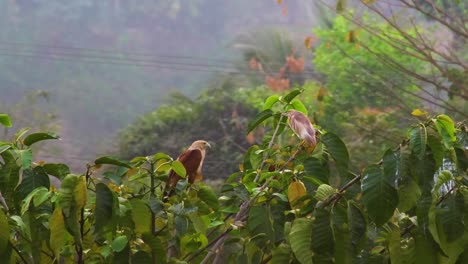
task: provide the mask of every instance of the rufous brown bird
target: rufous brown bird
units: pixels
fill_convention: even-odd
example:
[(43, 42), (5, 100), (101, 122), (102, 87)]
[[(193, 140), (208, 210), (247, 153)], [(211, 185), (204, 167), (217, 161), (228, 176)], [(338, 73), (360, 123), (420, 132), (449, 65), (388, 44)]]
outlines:
[[(211, 148), (211, 145), (206, 141), (202, 140), (194, 141), (190, 147), (178, 156), (177, 160), (181, 162), (185, 168), (186, 172), (186, 177), (189, 183), (193, 184), (194, 182), (202, 179), (202, 169), (203, 163), (206, 153), (206, 147)], [(173, 170), (171, 170), (167, 179), (164, 194), (166, 198), (172, 195), (174, 190), (177, 183), (182, 177)]]
[(302, 143), (307, 149), (312, 150), (314, 149), (317, 143), (316, 136), (316, 131), (307, 116), (301, 112), (294, 110), (289, 110), (287, 114), (288, 116), (288, 123), (290, 127), (293, 131), (302, 141)]

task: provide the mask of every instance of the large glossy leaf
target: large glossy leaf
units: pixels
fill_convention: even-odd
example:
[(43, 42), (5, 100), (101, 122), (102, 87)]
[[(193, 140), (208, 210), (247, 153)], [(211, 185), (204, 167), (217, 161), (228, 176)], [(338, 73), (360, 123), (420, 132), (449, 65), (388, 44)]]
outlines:
[(164, 246), (159, 238), (152, 235), (153, 234), (147, 233), (142, 234), (142, 238), (145, 244), (149, 246), (151, 250), (152, 259), (154, 260), (158, 259), (158, 263), (165, 264), (166, 262), (166, 251)]
[(349, 222), (349, 227), (351, 234), (351, 240), (353, 247), (354, 245), (355, 253), (359, 251), (360, 247), (366, 239), (367, 226), (367, 222), (363, 212), (361, 208), (353, 201), (348, 201), (348, 207), (347, 211)]
[(248, 222), (248, 228), (253, 238), (252, 240), (258, 245), (262, 246), (268, 243), (272, 243), (274, 238), (274, 233), (271, 221), (271, 215), (269, 207), (264, 206), (255, 206), (250, 209), (249, 213)]
[(414, 154), (420, 159), (421, 159), (425, 156), (427, 140), (427, 133), (426, 128), (422, 123), (418, 126), (413, 128), (409, 131), (410, 147)]
[(31, 168), (32, 162), (32, 150), (30, 149), (26, 149), (22, 150), (15, 150), (16, 155), (17, 153), (18, 158), (23, 170)]
[(50, 246), (53, 251), (55, 256), (58, 258), (62, 249), (65, 245), (65, 240), (66, 230), (65, 226), (64, 219), (61, 208), (60, 207), (56, 207), (51, 216), (49, 221), (50, 235)]
[[(41, 186), (37, 188), (32, 191), (23, 199), (23, 203), (21, 209), (21, 213), (22, 215), (28, 210), (32, 200), (37, 196), (41, 197), (46, 196), (46, 199), (49, 193), (47, 188)], [(35, 207), (39, 206), (37, 201), (35, 204), (34, 202)], [(41, 200), (43, 199), (45, 198), (41, 198)]]
[(436, 255), (437, 251), (437, 249), (436, 245), (431, 236), (427, 233), (417, 232), (415, 236), (415, 254), (416, 264), (436, 264), (438, 263)]
[(417, 183), (417, 178), (412, 176), (411, 169), (414, 165), (412, 161), (411, 151), (408, 146), (401, 146), (399, 155), (400, 157), (398, 164), (398, 168), (397, 172), (398, 176), (398, 182), (397, 180), (399, 200), (398, 208), (401, 212), (405, 212), (413, 208), (417, 203), (421, 195), (421, 191)]
[(329, 181), (329, 168), (327, 162), (314, 157), (306, 158), (303, 162), (304, 168), (306, 175), (314, 177), (318, 179), (323, 183), (328, 183)]
[(331, 225), (330, 212), (325, 209), (316, 209), (315, 214), (315, 220), (312, 225), (312, 248), (314, 252), (314, 259), (317, 255), (322, 260), (328, 259), (331, 260), (334, 254), (334, 240), (333, 231)]
[(112, 222), (114, 204), (114, 199), (112, 191), (103, 183), (98, 183), (96, 186), (96, 204), (95, 215), (95, 232), (100, 232), (105, 227)]
[(276, 104), (279, 100), (280, 96), (277, 94), (276, 94), (269, 96), (265, 101), (262, 110), (264, 110), (271, 109), (275, 103)]
[(29, 146), (37, 142), (45, 140), (57, 139), (61, 139), (60, 138), (57, 134), (50, 132), (48, 133), (34, 133), (27, 136), (26, 137), (23, 142), (24, 145)]
[(4, 253), (7, 248), (8, 242), (9, 244), (10, 233), (10, 229), (7, 217), (6, 216), (2, 209), (0, 209), (0, 255)]
[(247, 133), (249, 133), (254, 129), (260, 124), (264, 121), (272, 116), (273, 116), (273, 111), (270, 109), (266, 109), (257, 115), (253, 120), (249, 122), (247, 130)]
[(289, 103), (296, 97), (304, 91), (302, 90), (296, 89), (294, 90), (293, 90), (283, 97), (283, 101), (287, 103)]
[(151, 215), (149, 207), (142, 200), (138, 199), (133, 199), (129, 202), (131, 202), (132, 208), (132, 218), (135, 225), (135, 229), (134, 231), (138, 234), (142, 234), (148, 232), (150, 232), (151, 228)]
[(347, 149), (343, 141), (336, 135), (332, 133), (328, 132), (321, 137), (321, 139), (325, 145), (328, 151), (331, 156), (336, 162), (339, 169), (342, 174), (346, 173), (347, 171), (349, 160), (349, 154)]
[(335, 253), (334, 254), (335, 263), (340, 264), (352, 264), (353, 256), (353, 247), (351, 241), (351, 236), (350, 232), (348, 219), (347, 208), (340, 205), (333, 208), (331, 214), (334, 239), (335, 239), (334, 248)]
[(455, 124), (454, 122), (449, 116), (445, 115), (438, 115), (434, 122), (438, 131), (440, 136), (441, 136), (443, 141), (446, 148), (451, 148), (455, 142), (456, 140), (456, 133)]
[(392, 215), (398, 204), (398, 195), (396, 190), (393, 186), (394, 183), (386, 177), (379, 165), (371, 165), (365, 170), (362, 182), (363, 198), (362, 196), (363, 201), (366, 206), (370, 218), (375, 222), (377, 226), (382, 226)]
[(27, 169), (23, 171), (23, 179), (16, 189), (17, 190), (17, 194), (20, 199), (25, 199), (35, 188), (43, 187), (48, 190), (50, 187), (50, 183), (48, 175), (45, 173), (41, 167), (36, 167), (33, 169)]
[(463, 220), (464, 216), (464, 197), (458, 194), (453, 194), (455, 195), (450, 195), (437, 206), (435, 210), (436, 216), (436, 221), (448, 243), (450, 243), (456, 240), (462, 236), (465, 225)]
[[(451, 172), (447, 170), (444, 170), (440, 172), (437, 177), (434, 186), (434, 190), (435, 194), (437, 194), (442, 186), (448, 183), (453, 180), (454, 180), (454, 178)], [(438, 198), (438, 194), (433, 196), (437, 196)]]
[(120, 252), (127, 246), (128, 242), (128, 238), (124, 235), (123, 235), (115, 238), (111, 244), (111, 246), (114, 252)]
[(184, 166), (180, 161), (176, 160), (175, 160), (171, 163), (171, 167), (174, 171), (178, 175), (183, 178), (185, 178), (186, 174), (186, 170)]
[(292, 250), (297, 260), (302, 264), (313, 264), (313, 254), (311, 249), (312, 245), (312, 220), (305, 218), (298, 218), (294, 220), (292, 225), (291, 230), (289, 234), (289, 239)]
[(219, 208), (219, 203), (218, 198), (216, 194), (210, 187), (206, 186), (201, 186), (198, 192), (198, 195), (202, 201), (206, 203), (209, 207), (215, 210), (218, 210)]
[(42, 166), (47, 174), (54, 176), (60, 179), (63, 179), (66, 175), (70, 174), (70, 170), (68, 166), (66, 164), (56, 163), (47, 163), (49, 164), (45, 164)]
[(128, 163), (128, 162), (118, 159), (120, 158), (109, 156), (103, 156), (105, 157), (101, 157), (95, 160), (95, 164), (98, 165), (104, 165), (104, 164), (108, 165), (112, 165), (129, 168), (133, 168)]
[(20, 178), (19, 174), (20, 172), (20, 168), (14, 159), (8, 159), (7, 156), (11, 156), (10, 151), (5, 151), (7, 152), (2, 153), (2, 157), (6, 163), (0, 167), (0, 191), (6, 202), (11, 206), (14, 202), (15, 192), (15, 188), (18, 183)]
[(440, 137), (437, 133), (433, 128), (428, 128), (427, 133), (427, 144), (431, 150), (433, 156), (435, 161), (436, 161), (436, 166), (438, 167), (442, 166), (442, 164), (444, 156), (444, 146)]
[(7, 114), (2, 114), (4, 113), (0, 114), (0, 124), (1, 124), (6, 127), (12, 127), (12, 123), (9, 115)]
[(388, 248), (390, 255), (391, 263), (403, 263), (402, 255), (401, 251), (400, 232), (401, 232), (399, 227), (395, 225), (391, 225), (388, 240)]
[(287, 244), (282, 243), (272, 251), (272, 255), (271, 264), (287, 264), (291, 262), (292, 256), (292, 252), (291, 247)]
[(337, 193), (337, 189), (334, 188), (327, 184), (321, 184), (317, 189), (314, 198), (320, 201), (324, 201), (325, 200), (332, 195), (336, 193)]

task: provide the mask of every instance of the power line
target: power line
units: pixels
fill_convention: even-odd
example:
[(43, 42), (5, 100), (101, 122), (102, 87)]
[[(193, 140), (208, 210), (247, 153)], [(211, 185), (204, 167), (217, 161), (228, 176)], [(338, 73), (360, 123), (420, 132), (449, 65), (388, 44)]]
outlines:
[[(132, 52), (117, 50), (111, 50), (91, 48), (87, 48), (68, 46), (61, 46), (41, 44), (31, 44), (11, 42), (0, 41), (0, 48), (3, 46), (12, 47), (17, 51), (22, 51), (17, 49), (20, 47), (28, 47), (30, 52), (36, 52), (32, 48), (38, 48), (53, 49), (53, 53), (57, 54), (59, 53), (72, 54), (76, 56), (99, 57), (103, 55), (105, 59), (127, 60), (131, 61), (157, 63), (159, 59), (160, 63), (167, 63), (167, 61), (160, 61), (162, 59), (171, 59), (170, 63), (182, 65), (190, 65), (199, 67), (202, 66), (219, 68), (220, 67), (237, 67), (239, 64), (231, 60), (219, 59), (203, 57), (180, 55), (174, 55), (156, 54), (140, 52)], [(284, 64), (274, 63), (262, 63), (267, 67), (273, 68), (278, 70), (285, 65)], [(92, 54), (84, 55), (86, 54), (76, 53), (76, 51), (91, 52)], [(116, 52), (119, 55), (125, 55), (125, 58), (119, 57), (115, 57)], [(312, 71), (304, 71), (304, 73), (315, 73)], [(44, 51), (40, 52), (44, 54)], [(212, 62), (207, 64), (206, 62)]]

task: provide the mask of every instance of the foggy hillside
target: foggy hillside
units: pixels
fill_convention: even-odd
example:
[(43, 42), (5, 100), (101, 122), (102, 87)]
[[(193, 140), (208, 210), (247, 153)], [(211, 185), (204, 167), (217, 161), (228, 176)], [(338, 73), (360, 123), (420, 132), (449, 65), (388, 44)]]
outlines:
[[(68, 161), (79, 160), (78, 164), (83, 164), (83, 160), (92, 160), (96, 153), (112, 151), (114, 133), (132, 122), (137, 116), (152, 110), (162, 104), (170, 93), (177, 91), (195, 97), (203, 87), (204, 81), (219, 73), (239, 74), (235, 65), (238, 56), (229, 44), (238, 34), (257, 28), (286, 27), (292, 32), (310, 32), (314, 22), (315, 6), (307, 1), (289, 1), (284, 9), (273, 1), (253, 1), (249, 0), (231, 1), (206, 0), (188, 1), (159, 1), (87, 0), (68, 2), (53, 0), (46, 1), (28, 0), (0, 0), (0, 109), (5, 112), (32, 91), (43, 90), (48, 93), (48, 102), (38, 101), (39, 108), (33, 111), (56, 114), (53, 124), (62, 138), (61, 142), (52, 144), (55, 150), (48, 152), (49, 158)], [(23, 111), (25, 121), (17, 123), (12, 132), (21, 125), (30, 126), (28, 118), (32, 110)]]

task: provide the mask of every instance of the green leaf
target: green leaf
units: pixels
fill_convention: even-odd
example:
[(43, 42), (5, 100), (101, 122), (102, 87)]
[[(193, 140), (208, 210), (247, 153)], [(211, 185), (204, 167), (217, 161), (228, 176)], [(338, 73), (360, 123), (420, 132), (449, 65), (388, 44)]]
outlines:
[(70, 170), (68, 166), (66, 164), (56, 163), (58, 164), (50, 163), (49, 164), (45, 164), (42, 166), (47, 174), (52, 175), (60, 179), (63, 179), (66, 175), (70, 174)]
[(99, 233), (107, 226), (112, 222), (113, 211), (114, 205), (114, 199), (112, 191), (103, 183), (97, 183), (96, 186), (96, 206), (94, 215), (95, 217), (95, 233)]
[(14, 136), (15, 142), (19, 142), (20, 139), (28, 132), (29, 132), (30, 128), (24, 128), (20, 129), (20, 130), (16, 132)]
[(159, 238), (154, 236), (150, 233), (143, 233), (142, 238), (145, 243), (145, 244), (149, 246), (151, 250), (152, 259), (155, 260), (157, 259), (159, 264), (160, 263), (162, 264), (166, 263), (166, 251), (164, 246)]
[(388, 251), (389, 249), (391, 263), (403, 263), (402, 255), (401, 251), (401, 247), (400, 238), (401, 240), (400, 234), (400, 230), (397, 226), (393, 225), (391, 225), (391, 230), (388, 239)]
[(440, 136), (441, 136), (443, 141), (446, 148), (450, 149), (456, 141), (456, 133), (455, 124), (451, 118), (449, 116), (445, 115), (438, 115), (435, 121), (435, 124)]
[(154, 162), (155, 161), (162, 160), (171, 160), (172, 158), (167, 154), (159, 152), (160, 153), (156, 153), (153, 157)]
[(347, 211), (349, 222), (349, 227), (351, 234), (351, 242), (354, 247), (355, 252), (359, 252), (360, 246), (365, 242), (366, 238), (367, 227), (367, 223), (366, 219), (362, 210), (356, 203), (352, 201), (348, 201), (348, 207)]
[(312, 245), (312, 249), (314, 252), (314, 258), (318, 256), (319, 258), (323, 260), (327, 259), (331, 260), (334, 254), (334, 240), (333, 231), (331, 225), (330, 213), (328, 210), (319, 208), (315, 212), (315, 220), (312, 225), (312, 240), (311, 238)]
[(436, 207), (436, 220), (438, 227), (439, 225), (443, 234), (439, 233), (439, 238), (443, 235), (448, 243), (453, 242), (462, 236), (465, 225), (463, 220), (464, 216), (464, 199), (462, 195), (456, 194), (450, 195), (444, 200)]
[(53, 212), (51, 216), (49, 221), (50, 235), (50, 244), (51, 248), (53, 251), (56, 258), (59, 258), (61, 250), (65, 245), (65, 240), (66, 230), (65, 226), (64, 219), (61, 208), (57, 206)]
[(434, 185), (434, 191), (435, 193), (439, 192), (440, 188), (444, 185), (448, 183), (453, 180), (454, 180), (454, 178), (451, 172), (447, 170), (442, 170), (438, 175), (436, 181)]
[(335, 263), (344, 264), (352, 264), (353, 256), (354, 256), (352, 243), (351, 242), (351, 236), (349, 226), (348, 216), (347, 211), (347, 207), (337, 206), (332, 208), (331, 217), (332, 225), (334, 236), (334, 253)]
[[(2, 157), (5, 163), (4, 165), (0, 166), (0, 191), (2, 195), (10, 206), (14, 201), (15, 193), (15, 189), (18, 184), (20, 178), (19, 171), (20, 173), (20, 168), (10, 153), (10, 151), (5, 151), (7, 152), (2, 153)], [(7, 158), (11, 156), (11, 159)]]
[(247, 130), (247, 134), (251, 132), (254, 129), (260, 124), (267, 119), (273, 116), (273, 111), (270, 109), (266, 109), (257, 115), (254, 119), (249, 122)]
[(300, 101), (296, 99), (295, 99), (293, 100), (292, 100), (290, 104), (292, 107), (292, 109), (294, 109), (305, 114), (306, 115), (308, 115), (308, 111), (304, 104)]
[(11, 148), (11, 145), (4, 145), (0, 146), (0, 154), (7, 150)]
[(50, 187), (50, 183), (48, 175), (45, 173), (41, 167), (36, 167), (33, 169), (28, 169), (23, 171), (23, 179), (16, 189), (18, 197), (22, 200), (26, 198), (33, 190), (40, 187), (44, 187), (48, 191)]
[[(304, 169), (305, 172), (307, 176), (311, 176), (317, 179), (323, 183), (328, 183), (329, 181), (329, 172), (330, 174), (329, 168), (327, 162), (325, 162), (319, 159), (314, 157), (309, 157), (311, 158), (308, 158), (303, 161)], [(305, 176), (304, 180), (307, 180)], [(311, 183), (316, 185), (316, 184), (311, 182)]]
[(12, 123), (9, 115), (7, 114), (0, 114), (0, 124), (1, 124), (6, 127), (12, 127)]
[(31, 202), (35, 196), (37, 196), (42, 197), (37, 201), (39, 202), (35, 202), (34, 205), (36, 208), (39, 204), (40, 206), (40, 201), (44, 202), (44, 195), (47, 200), (49, 194), (48, 189), (44, 187), (38, 187), (32, 191), (23, 199), (23, 203), (21, 209), (21, 215), (24, 215), (25, 212), (29, 210), (29, 205), (30, 207)]
[(128, 238), (124, 235), (123, 236), (119, 236), (114, 239), (111, 245), (112, 248), (114, 252), (120, 252), (127, 246), (128, 242)]
[(334, 194), (337, 193), (337, 190), (329, 185), (325, 184), (321, 184), (317, 189), (314, 198), (320, 201), (322, 201), (326, 200), (329, 196)]
[(398, 195), (396, 190), (393, 186), (393, 182), (387, 178), (378, 165), (371, 165), (365, 170), (361, 188), (363, 191), (363, 201), (367, 208), (370, 218), (375, 222), (377, 226), (381, 226), (386, 223), (388, 219), (392, 216), (395, 209), (398, 204)]
[(279, 101), (280, 97), (278, 94), (275, 94), (270, 96), (266, 99), (262, 109), (263, 110), (271, 109), (275, 103), (276, 104)]
[(263, 206), (253, 206), (250, 210), (247, 224), (253, 238), (253, 242), (260, 246), (262, 246), (268, 243), (272, 243), (274, 238), (274, 233), (271, 220), (271, 213), (269, 207)]
[(3, 211), (4, 210), (0, 209), (0, 255), (4, 253), (7, 248), (8, 242), (9, 244), (10, 234), (10, 229), (7, 217)]
[(15, 152), (18, 156), (20, 161), (21, 161), (21, 165), (23, 170), (31, 168), (32, 162), (32, 150), (30, 149), (27, 149), (23, 150), (15, 150)]
[(344, 173), (347, 171), (349, 160), (349, 154), (347, 149), (343, 141), (336, 135), (332, 133), (328, 132), (321, 137), (321, 139), (325, 145), (328, 151), (328, 152), (331, 156), (336, 162), (340, 170), (340, 173)]
[(177, 175), (178, 175), (183, 178), (187, 177), (186, 176), (186, 170), (184, 166), (180, 161), (176, 160), (174, 160), (171, 165), (171, 167)]
[(101, 157), (95, 160), (95, 164), (98, 165), (102, 165), (106, 164), (109, 165), (113, 165), (121, 167), (132, 168), (127, 162), (119, 159), (120, 158), (109, 156), (103, 156), (105, 157)]
[(205, 235), (199, 233), (195, 233), (195, 234), (183, 236), (180, 243), (181, 243), (181, 248), (185, 254), (186, 253), (194, 252), (197, 250), (204, 247), (208, 244), (208, 240)]
[(271, 264), (286, 264), (291, 262), (292, 256), (291, 257), (292, 252), (291, 248), (288, 244), (282, 243), (277, 247), (272, 250), (272, 255)]
[(210, 187), (206, 186), (201, 186), (198, 192), (198, 195), (202, 201), (206, 203), (208, 206), (216, 211), (219, 209), (219, 203), (218, 198), (216, 194)]
[(302, 90), (296, 89), (294, 90), (293, 90), (283, 97), (283, 101), (287, 103), (289, 103), (296, 97), (304, 91)]
[(24, 139), (23, 144), (27, 146), (30, 146), (35, 143), (40, 141), (47, 140), (56, 139), (60, 139), (60, 138), (57, 134), (50, 132), (46, 133), (34, 133), (29, 135)]
[(400, 212), (406, 212), (410, 210), (416, 206), (421, 195), (421, 191), (418, 185), (412, 178), (408, 177), (403, 180), (404, 181), (399, 182), (398, 189), (399, 202), (397, 206)]
[(439, 136), (435, 130), (433, 129), (429, 129), (427, 134), (428, 138), (427, 139), (427, 143), (432, 152), (437, 167), (441, 167), (442, 165), (443, 160), (444, 156), (444, 146)]
[(383, 166), (384, 176), (387, 180), (387, 182), (392, 183), (396, 181), (398, 168), (398, 164), (399, 158), (396, 152), (393, 151), (389, 149), (384, 153), (383, 160)]
[(142, 234), (151, 230), (151, 215), (150, 210), (146, 204), (142, 200), (138, 199), (131, 199), (130, 202), (132, 206), (132, 218), (135, 225), (135, 233), (140, 234)]
[(291, 230), (289, 234), (289, 239), (292, 250), (297, 260), (302, 264), (313, 264), (313, 254), (311, 249), (312, 245), (312, 220), (304, 218), (298, 218), (294, 220), (292, 225)]
[(427, 140), (427, 134), (426, 127), (422, 124), (421, 124), (417, 127), (412, 128), (409, 132), (410, 143), (410, 147), (411, 149), (419, 159), (421, 159), (425, 156)]

